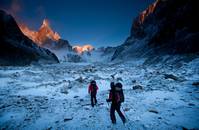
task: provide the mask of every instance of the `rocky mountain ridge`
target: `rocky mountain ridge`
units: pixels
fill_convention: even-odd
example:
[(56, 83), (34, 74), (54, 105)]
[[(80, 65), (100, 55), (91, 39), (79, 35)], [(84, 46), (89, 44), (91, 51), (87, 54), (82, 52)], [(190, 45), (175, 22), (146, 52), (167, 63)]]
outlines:
[(129, 57), (146, 56), (154, 54), (156, 55), (179, 54), (184, 54), (195, 53), (199, 52), (199, 39), (198, 41), (199, 33), (199, 24), (198, 26), (199, 20), (198, 21), (199, 14), (198, 5), (199, 5), (198, 1), (192, 0), (157, 0), (152, 4), (137, 17), (133, 22), (130, 35), (122, 45), (118, 46), (112, 58), (112, 60), (125, 58)]
[(37, 46), (35, 43), (22, 33), (13, 17), (2, 10), (0, 10), (0, 65), (29, 65), (34, 62), (47, 63), (58, 63), (59, 61), (55, 54), (51, 52), (47, 49)]

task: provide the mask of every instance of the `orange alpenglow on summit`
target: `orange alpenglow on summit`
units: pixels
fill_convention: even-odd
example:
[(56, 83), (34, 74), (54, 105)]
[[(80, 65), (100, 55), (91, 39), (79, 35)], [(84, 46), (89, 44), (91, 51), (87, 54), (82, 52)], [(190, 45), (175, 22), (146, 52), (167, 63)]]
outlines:
[(21, 30), (24, 34), (25, 35), (28, 37), (40, 46), (44, 45), (42, 44), (44, 43), (49, 39), (54, 41), (58, 41), (61, 38), (58, 33), (53, 31), (50, 26), (49, 21), (46, 19), (44, 19), (42, 24), (39, 30), (37, 31), (32, 30), (27, 27), (27, 26), (23, 24), (19, 24), (19, 26)]
[(156, 0), (153, 4), (149, 5), (149, 7), (140, 14), (139, 19), (140, 23), (143, 23), (146, 17), (152, 13), (153, 13), (159, 0)]
[(82, 54), (84, 52), (89, 52), (93, 50), (95, 48), (93, 46), (86, 44), (88, 45), (80, 46), (73, 46), (73, 51), (74, 49), (77, 53)]

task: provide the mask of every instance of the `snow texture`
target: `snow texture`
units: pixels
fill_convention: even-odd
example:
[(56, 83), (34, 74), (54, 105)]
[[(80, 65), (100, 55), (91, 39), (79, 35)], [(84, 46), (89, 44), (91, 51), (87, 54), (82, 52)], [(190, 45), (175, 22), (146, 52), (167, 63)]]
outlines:
[[(63, 63), (59, 64), (21, 67), (0, 67), (0, 129), (55, 129), (81, 129), (126, 130), (164, 129), (177, 129), (181, 130), (182, 128), (193, 129), (199, 129), (199, 87), (191, 85), (193, 82), (199, 81), (199, 58), (195, 59), (190, 62), (180, 61), (174, 65), (172, 62), (175, 58), (171, 58), (165, 57), (165, 62), (156, 64), (146, 64), (145, 59), (135, 59), (131, 61), (123, 63)], [(128, 119), (127, 123), (124, 125), (118, 115), (116, 113), (117, 125), (112, 125), (109, 115), (110, 104), (106, 103), (110, 83), (113, 79), (122, 82), (125, 96), (125, 101), (122, 105), (122, 111)], [(92, 108), (90, 104), (90, 97), (87, 89), (89, 82), (94, 79), (98, 83), (99, 89), (97, 96), (98, 104), (96, 107)], [(177, 78), (165, 78), (165, 74), (172, 75)], [(132, 88), (137, 85), (142, 86), (142, 89), (134, 89)]]

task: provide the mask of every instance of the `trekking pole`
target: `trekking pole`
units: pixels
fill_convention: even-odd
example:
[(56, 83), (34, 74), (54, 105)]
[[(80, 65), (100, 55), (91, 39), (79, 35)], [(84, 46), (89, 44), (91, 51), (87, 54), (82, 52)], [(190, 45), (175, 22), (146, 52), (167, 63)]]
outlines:
[(128, 121), (130, 121), (123, 108), (124, 107), (121, 107), (125, 116)]
[(107, 101), (108, 107), (109, 109), (109, 103)]
[(133, 122), (129, 122), (131, 121), (127, 116), (123, 108), (124, 107), (121, 107), (123, 111), (127, 121), (130, 123), (128, 123), (132, 129), (133, 127), (132, 128), (133, 123), (132, 125)]
[(108, 106), (108, 111), (109, 109), (109, 102), (107, 102)]

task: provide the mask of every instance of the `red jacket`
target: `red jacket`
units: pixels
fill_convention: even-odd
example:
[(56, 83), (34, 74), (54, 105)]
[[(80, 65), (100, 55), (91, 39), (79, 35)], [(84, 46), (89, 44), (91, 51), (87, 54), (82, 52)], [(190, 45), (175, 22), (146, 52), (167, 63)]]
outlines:
[[(88, 88), (88, 93), (94, 92), (94, 89), (92, 85), (90, 84)], [(96, 84), (96, 92), (97, 94), (98, 87)]]

